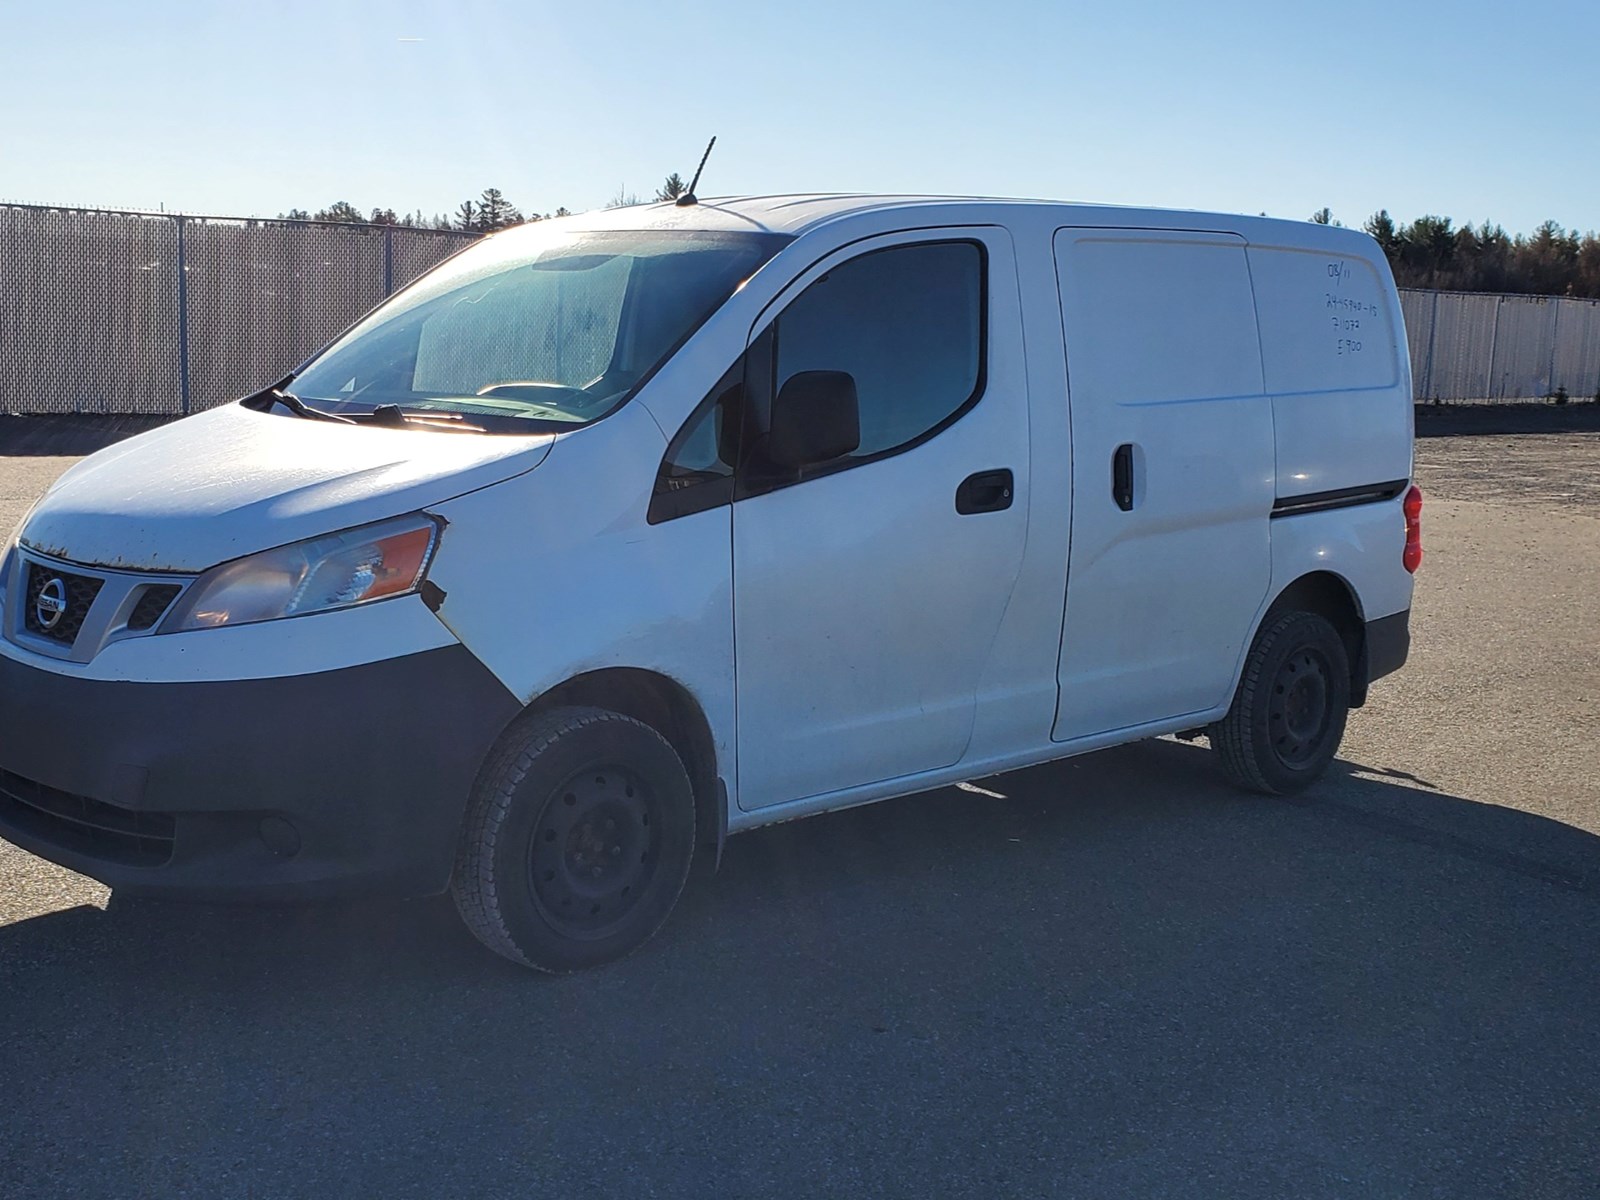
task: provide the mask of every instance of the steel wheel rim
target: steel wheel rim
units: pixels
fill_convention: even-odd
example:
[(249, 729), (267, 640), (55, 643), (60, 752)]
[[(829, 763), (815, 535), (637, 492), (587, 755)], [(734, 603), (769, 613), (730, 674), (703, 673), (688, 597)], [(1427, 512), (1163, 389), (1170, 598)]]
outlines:
[(1323, 749), (1333, 716), (1331, 700), (1331, 667), (1324, 655), (1313, 649), (1303, 648), (1297, 650), (1286, 659), (1274, 677), (1268, 710), (1268, 727), (1273, 752), (1286, 767), (1299, 770), (1314, 761)]
[(658, 867), (661, 814), (657, 797), (638, 775), (618, 764), (591, 765), (573, 774), (551, 794), (535, 824), (527, 850), (527, 879), (532, 903), (548, 923), (564, 936), (587, 941), (608, 937), (620, 929), (654, 878)]

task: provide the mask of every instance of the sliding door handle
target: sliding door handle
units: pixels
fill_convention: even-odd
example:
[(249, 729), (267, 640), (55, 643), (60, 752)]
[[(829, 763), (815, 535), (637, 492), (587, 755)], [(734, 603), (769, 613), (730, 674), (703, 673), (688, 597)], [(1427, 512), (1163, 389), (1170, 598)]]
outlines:
[(1112, 495), (1119, 509), (1123, 511), (1129, 511), (1134, 507), (1133, 456), (1133, 445), (1128, 442), (1117, 447), (1112, 459)]

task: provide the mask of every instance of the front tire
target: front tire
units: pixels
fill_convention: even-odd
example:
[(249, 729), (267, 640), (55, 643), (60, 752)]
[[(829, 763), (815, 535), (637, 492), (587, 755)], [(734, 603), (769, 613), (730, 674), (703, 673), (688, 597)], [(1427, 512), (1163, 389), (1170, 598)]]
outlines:
[(1326, 619), (1314, 613), (1295, 611), (1269, 618), (1253, 644), (1229, 714), (1207, 731), (1230, 779), (1244, 788), (1267, 795), (1289, 795), (1303, 790), (1323, 774), (1337, 752), (1346, 726), (1351, 692), (1350, 664), (1342, 637)]
[(678, 754), (658, 732), (637, 720), (600, 708), (554, 708), (514, 724), (488, 761), (476, 785), (459, 847), (451, 889), (459, 912), (475, 936), (491, 950), (524, 965), (548, 972), (569, 972), (621, 958), (647, 941), (666, 920), (688, 877), (695, 846), (695, 809), (691, 784)]

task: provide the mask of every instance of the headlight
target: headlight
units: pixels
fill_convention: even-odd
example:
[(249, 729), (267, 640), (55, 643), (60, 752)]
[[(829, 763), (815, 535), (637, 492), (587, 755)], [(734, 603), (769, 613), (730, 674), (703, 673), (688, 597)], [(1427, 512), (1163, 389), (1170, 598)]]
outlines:
[(189, 589), (160, 628), (163, 633), (264, 621), (349, 607), (412, 592), (421, 586), (439, 538), (440, 524), (428, 516), (414, 515), (371, 524), (263, 552), (220, 565), (201, 576)]

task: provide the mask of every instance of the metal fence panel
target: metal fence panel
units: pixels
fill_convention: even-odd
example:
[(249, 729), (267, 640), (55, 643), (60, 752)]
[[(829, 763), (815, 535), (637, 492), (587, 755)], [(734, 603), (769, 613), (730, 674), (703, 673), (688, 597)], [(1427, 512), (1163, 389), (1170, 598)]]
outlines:
[(190, 405), (197, 410), (228, 401), (271, 384), (385, 297), (385, 231), (367, 227), (248, 225), (192, 220), (185, 225), (188, 296), (188, 370)]
[(180, 414), (219, 404), (271, 384), (389, 294), (475, 239), (477, 235), (379, 226), (111, 212), (0, 204), (0, 412)]
[(1570, 396), (1600, 400), (1600, 301), (1595, 300), (1564, 298), (1555, 302), (1557, 309), (1557, 325), (1554, 335), (1555, 350), (1553, 374), (1555, 386), (1564, 387)]
[(431, 231), (396, 227), (391, 230), (391, 291), (404, 286), (445, 259), (471, 244), (475, 237), (444, 231)]
[(1432, 340), (1432, 363), (1429, 395), (1456, 398), (1485, 398), (1490, 394), (1489, 383), (1494, 364), (1494, 351), (1499, 307), (1497, 296), (1447, 293), (1438, 296)]
[(1556, 301), (1543, 297), (1503, 297), (1499, 299), (1493, 365), (1489, 380), (1490, 398), (1504, 400), (1539, 398), (1553, 392), (1552, 374)]
[(1403, 290), (1401, 296), (1412, 360), (1417, 402), (1509, 402), (1544, 399), (1562, 390), (1572, 398), (1600, 395), (1600, 301), (1557, 297)]
[(69, 412), (173, 413), (181, 410), (177, 227), (170, 219), (124, 214), (0, 206), (0, 412)]
[(1404, 290), (1399, 293), (1411, 364), (1414, 390), (1417, 395), (1426, 395), (1431, 364), (1431, 352), (1438, 293)]

